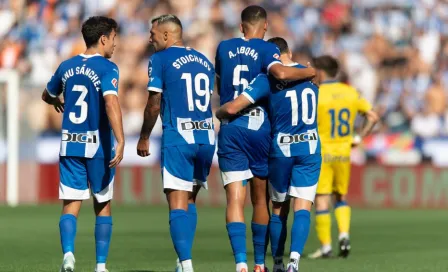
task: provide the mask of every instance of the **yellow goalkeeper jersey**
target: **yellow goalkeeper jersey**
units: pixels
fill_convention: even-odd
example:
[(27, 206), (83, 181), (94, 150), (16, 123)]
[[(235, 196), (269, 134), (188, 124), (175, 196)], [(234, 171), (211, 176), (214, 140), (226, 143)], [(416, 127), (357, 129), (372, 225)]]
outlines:
[(355, 119), (358, 112), (364, 113), (371, 110), (372, 106), (369, 102), (360, 96), (356, 89), (346, 84), (335, 81), (328, 81), (321, 84), (319, 89), (318, 110), (318, 131), (322, 146), (322, 153), (332, 153), (333, 149), (337, 153), (343, 152), (344, 153), (350, 152), (351, 143), (352, 143)]

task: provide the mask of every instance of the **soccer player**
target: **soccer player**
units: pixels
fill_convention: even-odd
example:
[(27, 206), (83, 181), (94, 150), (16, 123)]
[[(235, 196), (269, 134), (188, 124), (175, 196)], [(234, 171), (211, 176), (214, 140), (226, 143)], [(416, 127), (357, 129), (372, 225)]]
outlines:
[[(284, 243), (286, 238), (286, 220), (289, 209), (289, 198), (293, 198), (294, 219), (292, 229), (290, 255), (290, 261), (287, 268), (287, 272), (297, 272), (299, 260), (309, 233), (310, 223), (310, 212), (314, 199), (321, 166), (320, 144), (317, 132), (317, 109), (318, 87), (308, 80), (294, 81), (280, 81), (261, 73), (241, 95), (231, 102), (227, 103), (218, 110), (216, 114), (218, 118), (228, 118), (244, 109), (261, 100), (268, 98), (269, 104), (269, 110), (273, 136), (269, 154), (269, 186), (271, 199), (273, 203), (272, 217), (270, 223), (270, 229), (271, 245), (275, 263), (273, 271), (277, 272), (284, 271), (283, 258)], [(268, 40), (279, 48), (281, 54), (280, 59), (284, 65), (305, 69), (306, 67), (293, 62), (291, 58), (291, 53), (285, 40), (278, 37)]]
[(361, 138), (365, 137), (371, 130), (378, 119), (377, 114), (372, 110), (372, 106), (364, 99), (360, 97), (359, 93), (349, 85), (339, 82), (335, 79), (339, 70), (339, 66), (337, 60), (330, 56), (317, 57), (313, 62), (323, 82), (320, 87), (320, 94), (318, 106), (318, 129), (322, 144), (322, 155), (323, 161), (321, 174), (318, 185), (316, 200), (316, 230), (318, 238), (321, 243), (322, 247), (308, 257), (314, 258), (327, 257), (332, 257), (331, 234), (331, 219), (329, 211), (332, 194), (335, 200), (334, 209), (339, 231), (339, 256), (347, 257), (350, 251), (349, 234), (351, 211), (347, 203), (346, 195), (348, 190), (350, 175), (350, 153), (353, 142), (354, 127), (355, 119), (358, 113), (364, 115), (367, 120), (360, 134)]
[[(112, 19), (100, 16), (90, 18), (83, 23), (81, 30), (87, 49), (84, 53), (71, 58), (61, 63), (42, 94), (42, 99), (47, 103), (53, 105), (58, 112), (63, 112), (62, 133), (59, 168), (60, 172), (59, 198), (63, 200), (63, 208), (59, 223), (61, 244), (64, 255), (60, 272), (73, 272), (75, 267), (74, 246), (77, 227), (77, 218), (83, 200), (90, 199), (90, 190), (94, 196), (94, 209), (96, 216), (95, 234), (96, 250), (96, 272), (107, 272), (106, 265), (112, 230), (112, 222), (110, 201), (113, 196), (113, 189), (115, 169), (122, 159), (125, 141), (123, 132), (121, 111), (118, 99), (118, 85), (119, 75), (117, 65), (108, 60), (114, 52), (117, 23)], [(63, 93), (65, 105), (58, 98)], [(114, 142), (112, 131), (118, 143), (114, 149)]]
[[(253, 210), (251, 229), (252, 228), (255, 263), (254, 271), (259, 272), (266, 271), (264, 267), (268, 233), (269, 214), (266, 181), (268, 173), (268, 156), (271, 139), (270, 125), (266, 111), (266, 101), (259, 101), (253, 108), (229, 120), (222, 120), (218, 140), (218, 151), (219, 165), (227, 198), (226, 225), (235, 260), (237, 272), (247, 272), (246, 235), (246, 228), (243, 210), (246, 194), (246, 181), (251, 181), (250, 191)], [(218, 47), (215, 60), (218, 88), (221, 105), (233, 100), (241, 93), (259, 73), (268, 73), (279, 80), (296, 80), (314, 77), (315, 73), (312, 67), (300, 69), (284, 66), (278, 60), (280, 53), (276, 45), (263, 40), (267, 27), (267, 13), (261, 6), (249, 6), (242, 11), (240, 29), (244, 37), (222, 41)]]
[(149, 156), (149, 137), (160, 112), (163, 125), (161, 164), (164, 190), (169, 204), (169, 220), (171, 237), (181, 265), (176, 271), (193, 272), (191, 251), (196, 228), (197, 220), (196, 208), (194, 202), (200, 186), (207, 188), (206, 180), (209, 174), (215, 150), (215, 138), (210, 101), (213, 92), (215, 72), (213, 66), (205, 56), (191, 48), (184, 46), (182, 40), (182, 25), (179, 19), (173, 15), (163, 15), (152, 20), (151, 36), (150, 41), (157, 52), (150, 58), (148, 70), (149, 80), (148, 87), (149, 95), (144, 114), (144, 120), (137, 149), (138, 156)]

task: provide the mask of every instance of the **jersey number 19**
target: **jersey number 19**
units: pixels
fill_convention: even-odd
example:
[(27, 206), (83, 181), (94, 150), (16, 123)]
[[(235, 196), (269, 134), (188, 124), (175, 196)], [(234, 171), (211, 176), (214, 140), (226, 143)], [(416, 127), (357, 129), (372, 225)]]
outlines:
[[(199, 99), (193, 99), (193, 88), (192, 73), (183, 73), (181, 79), (184, 79), (186, 82), (187, 98), (189, 111), (194, 111), (196, 106), (200, 111), (205, 112), (207, 111), (210, 100), (210, 90), (209, 77), (203, 73), (199, 73), (195, 76), (194, 81), (194, 88), (196, 95), (202, 97), (206, 97), (203, 105)], [(201, 88), (201, 83), (205, 84), (204, 85), (204, 89)]]

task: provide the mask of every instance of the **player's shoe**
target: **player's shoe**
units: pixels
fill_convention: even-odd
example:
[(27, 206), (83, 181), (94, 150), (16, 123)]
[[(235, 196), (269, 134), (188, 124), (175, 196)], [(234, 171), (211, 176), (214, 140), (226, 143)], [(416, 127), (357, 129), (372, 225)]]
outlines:
[(66, 254), (66, 256), (64, 256), (63, 262), (60, 269), (60, 272), (73, 272), (75, 267), (75, 259), (73, 254)]
[(178, 258), (177, 257), (176, 263), (176, 267), (175, 272), (183, 272), (182, 266)]
[(319, 258), (326, 259), (334, 257), (331, 250), (327, 252), (323, 253), (325, 252), (321, 251), (323, 250), (319, 248), (314, 252), (308, 255), (307, 257), (310, 259), (321, 259)]
[(291, 259), (290, 262), (291, 263), (288, 263), (286, 272), (299, 272), (299, 268), (298, 261), (296, 260)]
[(269, 272), (268, 268), (265, 266), (264, 269), (260, 266), (259, 265), (255, 265), (254, 270), (253, 268), (253, 272)]
[(274, 264), (272, 272), (285, 272), (285, 267), (283, 263), (279, 264)]
[(349, 254), (351, 249), (350, 240), (345, 238), (343, 239), (341, 239), (339, 243), (340, 250), (339, 253), (339, 257), (347, 258)]

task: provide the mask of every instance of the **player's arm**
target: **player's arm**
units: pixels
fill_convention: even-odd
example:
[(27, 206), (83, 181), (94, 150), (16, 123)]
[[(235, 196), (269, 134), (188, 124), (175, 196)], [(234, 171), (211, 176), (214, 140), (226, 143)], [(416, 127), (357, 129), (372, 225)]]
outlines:
[(64, 111), (64, 105), (60, 99), (59, 96), (62, 92), (62, 83), (61, 78), (59, 75), (60, 67), (58, 67), (58, 68), (48, 83), (46, 89), (43, 91), (42, 96), (42, 100), (48, 104), (54, 106), (55, 110), (59, 113)]
[(283, 81), (292, 81), (310, 79), (314, 78), (316, 74), (315, 69), (312, 67), (300, 68), (285, 66), (279, 63), (276, 63), (271, 66), (268, 73), (277, 79)]
[(105, 95), (104, 97), (106, 114), (107, 114), (110, 124), (117, 142), (115, 156), (110, 162), (109, 167), (111, 168), (115, 167), (120, 163), (123, 158), (124, 148), (125, 143), (123, 126), (122, 121), (122, 115), (121, 108), (119, 103), (118, 96), (114, 95)]
[(101, 78), (101, 89), (105, 104), (105, 108), (107, 116), (116, 140), (117, 144), (115, 148), (115, 155), (113, 159), (108, 163), (110, 168), (116, 167), (120, 163), (123, 158), (124, 148), (125, 145), (124, 132), (122, 121), (122, 115), (121, 108), (119, 103), (118, 94), (118, 84), (119, 76), (118, 67), (114, 65), (114, 66), (111, 65), (108, 72), (104, 74)]
[(163, 70), (162, 62), (159, 58), (157, 54), (151, 56), (148, 67), (148, 77), (149, 75), (148, 90), (149, 94), (146, 106), (144, 112), (144, 121), (141, 129), (140, 138), (137, 147), (137, 154), (142, 157), (150, 156), (149, 149), (149, 138), (159, 115), (163, 89), (162, 76), (162, 68)]
[(277, 79), (283, 81), (288, 80), (292, 81), (310, 79), (314, 78), (316, 74), (315, 69), (312, 67), (300, 68), (285, 66), (279, 61), (280, 52), (278, 48), (272, 44), (268, 44), (266, 50), (264, 55), (263, 53), (263, 66), (267, 69), (268, 73)]
[(64, 104), (60, 99), (58, 96), (51, 96), (51, 95), (46, 88), (41, 95), (43, 101), (50, 105), (53, 105), (55, 109), (58, 113), (60, 113), (64, 112)]
[(360, 133), (360, 137), (363, 138), (370, 134), (370, 133), (377, 122), (378, 122), (379, 118), (378, 114), (374, 111), (373, 110), (369, 110), (364, 114), (366, 118), (366, 121), (365, 121)]
[(269, 81), (266, 75), (261, 74), (256, 77), (246, 89), (235, 99), (225, 104), (218, 109), (215, 116), (219, 119), (228, 119), (232, 117), (262, 98), (270, 94)]

